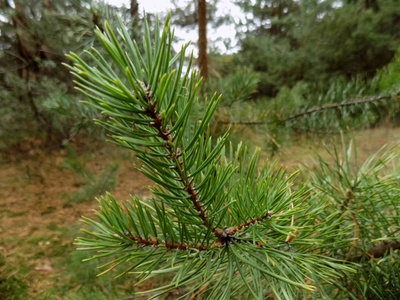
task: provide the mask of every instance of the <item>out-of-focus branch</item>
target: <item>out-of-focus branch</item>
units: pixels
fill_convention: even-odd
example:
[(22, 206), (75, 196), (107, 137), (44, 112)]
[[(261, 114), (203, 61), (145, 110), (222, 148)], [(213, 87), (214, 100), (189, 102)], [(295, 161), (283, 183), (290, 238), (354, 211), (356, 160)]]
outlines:
[(239, 120), (237, 121), (231, 121), (233, 122), (225, 121), (219, 121), (219, 123), (233, 125), (257, 125), (266, 124), (266, 122), (262, 121), (257, 121), (243, 120)]
[(377, 244), (373, 246), (369, 249), (368, 254), (370, 257), (377, 258), (383, 257), (386, 252), (392, 250), (399, 250), (400, 248), (400, 241), (398, 240), (394, 240), (390, 241), (385, 241), (381, 243)]
[(321, 111), (325, 110), (338, 108), (342, 107), (355, 105), (360, 104), (373, 102), (382, 100), (386, 100), (392, 98), (388, 95), (385, 95), (381, 96), (374, 96), (365, 98), (357, 99), (352, 100), (348, 102), (329, 104), (317, 107), (314, 107), (305, 111), (295, 114), (293, 114), (286, 118), (280, 121), (283, 122), (288, 121), (294, 119), (310, 114)]

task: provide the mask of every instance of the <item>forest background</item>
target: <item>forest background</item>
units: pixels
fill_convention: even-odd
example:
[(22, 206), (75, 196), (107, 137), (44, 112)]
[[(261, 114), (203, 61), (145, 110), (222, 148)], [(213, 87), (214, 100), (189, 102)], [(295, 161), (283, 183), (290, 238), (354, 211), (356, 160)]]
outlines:
[[(0, 148), (1, 153), (0, 186), (2, 196), (0, 200), (0, 299), (52, 298), (71, 299), (128, 299), (132, 293), (132, 277), (118, 280), (97, 279), (95, 264), (81, 264), (86, 255), (75, 251), (72, 242), (79, 230), (79, 217), (97, 207), (94, 198), (111, 189), (123, 200), (133, 193), (146, 195), (149, 182), (130, 165), (134, 157), (128, 152), (104, 144), (104, 133), (93, 125), (92, 119), (103, 118), (95, 110), (81, 104), (84, 97), (75, 91), (72, 77), (62, 63), (69, 63), (64, 55), (70, 51), (80, 54), (86, 49), (98, 46), (94, 32), (95, 27), (102, 29), (106, 19), (112, 24), (119, 14), (135, 39), (140, 43), (143, 33), (143, 17), (140, 1), (131, 0), (129, 7), (119, 7), (103, 2), (81, 0), (61, 1), (1, 0), (0, 5)], [(284, 0), (230, 1), (239, 8), (247, 18), (235, 23), (233, 17), (216, 15), (218, 0), (200, 1), (173, 1), (172, 23), (176, 26), (198, 30), (198, 35), (191, 40), (198, 49), (197, 65), (206, 82), (198, 97), (206, 97), (217, 91), (224, 95), (212, 125), (213, 134), (217, 134), (231, 126), (231, 139), (262, 147), (264, 158), (277, 158), (287, 166), (292, 167), (312, 152), (312, 148), (320, 150), (324, 141), (329, 147), (336, 136), (354, 137), (360, 147), (359, 156), (364, 158), (385, 144), (393, 144), (399, 136), (400, 42), (400, 6), (397, 0), (352, 0), (348, 1)], [(217, 30), (223, 24), (237, 29), (237, 45), (231, 54), (221, 53), (215, 43), (222, 42), (229, 51), (233, 41), (207, 39), (206, 28)], [(150, 24), (154, 24), (155, 16), (151, 13), (146, 16)], [(157, 287), (158, 281), (147, 283)]]

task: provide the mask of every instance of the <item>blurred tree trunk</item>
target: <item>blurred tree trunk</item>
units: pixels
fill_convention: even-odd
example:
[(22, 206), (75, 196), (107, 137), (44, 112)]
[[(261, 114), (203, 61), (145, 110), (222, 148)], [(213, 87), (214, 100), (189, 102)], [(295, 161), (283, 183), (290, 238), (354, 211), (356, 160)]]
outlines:
[(368, 9), (372, 8), (375, 12), (379, 11), (379, 6), (377, 2), (377, 0), (364, 0), (364, 9)]
[[(18, 74), (26, 82), (26, 94), (21, 96), (19, 101), (28, 103), (31, 108), (36, 120), (44, 128), (47, 133), (47, 143), (51, 134), (50, 122), (41, 112), (33, 97), (33, 90), (32, 82), (41, 76), (37, 59), (46, 59), (46, 53), (41, 50), (45, 49), (40, 39), (33, 33), (29, 33), (29, 26), (26, 20), (25, 7), (22, 1), (14, 1), (15, 11), (11, 19), (12, 26), (14, 27), (16, 36), (16, 48), (18, 55), (26, 65), (18, 69)], [(50, 1), (44, 1), (43, 3), (47, 2), (50, 6)]]
[(51, 11), (52, 9), (52, 5), (51, 0), (43, 0), (43, 4), (46, 8), (46, 9)]
[(92, 20), (93, 24), (103, 32), (105, 31), (103, 26), (102, 25), (100, 21), (100, 17), (96, 11), (94, 10), (93, 9), (92, 16)]
[(138, 5), (137, 0), (131, 0), (130, 3), (130, 15), (133, 19), (138, 13)]
[(205, 79), (209, 78), (208, 77), (208, 68), (207, 47), (207, 43), (206, 28), (207, 24), (206, 11), (206, 0), (198, 0), (198, 23), (199, 37), (198, 42), (199, 52), (198, 63), (200, 71), (201, 76)]

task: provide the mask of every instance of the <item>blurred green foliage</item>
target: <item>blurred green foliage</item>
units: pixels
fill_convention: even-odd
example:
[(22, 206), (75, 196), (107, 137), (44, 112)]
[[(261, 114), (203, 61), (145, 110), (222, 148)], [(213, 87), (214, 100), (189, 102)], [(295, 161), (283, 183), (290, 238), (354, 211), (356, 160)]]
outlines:
[(348, 79), (360, 73), (372, 77), (377, 69), (381, 68), (390, 62), (395, 52), (400, 45), (400, 35), (398, 29), (400, 22), (400, 7), (397, 0), (381, 0), (327, 1), (305, 0), (301, 1), (287, 0), (267, 0), (249, 1), (237, 0), (236, 2), (243, 10), (251, 15), (243, 25), (248, 29), (241, 38), (241, 49), (235, 57), (237, 64), (246, 65), (252, 65), (255, 71), (261, 74), (260, 93), (267, 96), (274, 96), (284, 86), (291, 88), (300, 80), (308, 82), (325, 82), (334, 76), (344, 76)]
[[(241, 130), (235, 130), (240, 126), (252, 126), (253, 132), (259, 136), (263, 136), (272, 154), (279, 150), (280, 144), (288, 144), (291, 140), (300, 134), (322, 136), (333, 135), (344, 132), (382, 126), (397, 126), (399, 122), (400, 68), (399, 55), (397, 54), (388, 65), (378, 70), (373, 78), (361, 74), (348, 78), (344, 76), (335, 76), (323, 82), (318, 81), (314, 82), (299, 81), (291, 88), (283, 86), (275, 97), (271, 98), (256, 96), (245, 103), (226, 104), (223, 100), (217, 115), (217, 124), (213, 126), (217, 128), (223, 124), (236, 125), (234, 131), (240, 135)], [(234, 86), (241, 86), (237, 82)], [(263, 83), (259, 82), (258, 87)]]
[(259, 75), (247, 68), (237, 68), (225, 76), (221, 77), (216, 76), (207, 82), (206, 90), (207, 89), (207, 94), (211, 97), (213, 93), (218, 92), (223, 94), (222, 105), (226, 107), (230, 107), (234, 104), (238, 104), (251, 99), (257, 91), (257, 89), (259, 82)]
[[(239, 53), (228, 55), (214, 52), (210, 54), (210, 78), (200, 97), (217, 91), (223, 94), (222, 107), (218, 117), (225, 123), (248, 121), (271, 122), (278, 121), (269, 131), (276, 138), (276, 131), (284, 134), (292, 131), (325, 133), (336, 132), (348, 128), (363, 128), (380, 124), (385, 120), (397, 125), (396, 117), (397, 105), (392, 101), (380, 101), (325, 111), (287, 122), (279, 122), (289, 116), (314, 107), (353, 100), (357, 98), (390, 94), (395, 100), (399, 85), (399, 53), (393, 61), (394, 54), (400, 45), (400, 36), (397, 29), (400, 22), (400, 7), (395, 0), (314, 1), (270, 0), (248, 1), (235, 0), (247, 17), (238, 23)], [(102, 118), (90, 108), (79, 103), (80, 97), (75, 93), (69, 72), (60, 64), (66, 60), (64, 54), (71, 50), (78, 53), (97, 45), (93, 30), (96, 26), (103, 30), (105, 19), (115, 23), (115, 15), (120, 14), (132, 37), (140, 42), (143, 22), (139, 15), (132, 16), (127, 9), (117, 7), (101, 2), (88, 0), (68, 1), (47, 1), (17, 0), (1, 2), (0, 43), (2, 50), (0, 57), (0, 149), (25, 143), (29, 136), (41, 137), (48, 144), (59, 145), (81, 133), (95, 137), (101, 135), (101, 131), (93, 132), (92, 118)], [(196, 4), (186, 3), (187, 7), (180, 6), (181, 2), (175, 1), (175, 8), (172, 14), (173, 23), (179, 26), (194, 26), (196, 22)], [(216, 14), (218, 1), (208, 3), (208, 23), (215, 27), (232, 22), (232, 16), (224, 17)], [(154, 16), (149, 14), (147, 18), (150, 24), (154, 24)]]
[(0, 118), (0, 149), (25, 143), (27, 138), (34, 137), (45, 140), (47, 146), (60, 146), (63, 140), (69, 140), (81, 131), (92, 132), (91, 119), (95, 116), (92, 110), (81, 105), (78, 100), (82, 98), (75, 91), (69, 71), (60, 64), (66, 61), (65, 53), (72, 50), (78, 53), (95, 45), (96, 41), (94, 31), (95, 27), (103, 28), (105, 19), (112, 20), (116, 14), (120, 14), (125, 24), (132, 29), (133, 35), (140, 33), (140, 24), (138, 16), (131, 16), (128, 10), (98, 1), (82, 0), (52, 1), (14, 0), (16, 1), (1, 1), (0, 6), (0, 59)]
[(400, 90), (400, 49), (399, 47), (394, 58), (384, 69), (378, 70), (377, 74), (378, 82), (378, 87), (380, 92), (386, 92), (393, 93), (397, 94)]

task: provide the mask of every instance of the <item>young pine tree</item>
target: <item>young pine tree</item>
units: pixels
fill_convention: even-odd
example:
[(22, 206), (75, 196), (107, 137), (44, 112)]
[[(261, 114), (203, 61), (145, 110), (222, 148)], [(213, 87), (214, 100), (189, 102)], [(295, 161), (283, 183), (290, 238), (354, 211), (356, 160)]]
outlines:
[(227, 143), (228, 132), (216, 140), (210, 136), (209, 123), (221, 97), (216, 95), (207, 100), (197, 98), (196, 93), (201, 83), (196, 71), (190, 69), (192, 60), (185, 66), (185, 44), (174, 57), (171, 53), (172, 34), (169, 14), (161, 32), (158, 19), (152, 33), (146, 22), (142, 51), (131, 38), (121, 22), (116, 34), (106, 22), (104, 32), (97, 30), (96, 34), (107, 55), (103, 56), (94, 48), (83, 59), (72, 52), (69, 57), (75, 64), (71, 69), (77, 80), (78, 88), (91, 100), (88, 104), (100, 110), (109, 117), (107, 122), (96, 121), (107, 130), (113, 142), (134, 151), (142, 164), (138, 169), (155, 183), (152, 189), (153, 197), (143, 200), (133, 196), (130, 201), (119, 203), (109, 194), (99, 201), (98, 221), (82, 218), (94, 231), (83, 230), (89, 237), (79, 237), (76, 242), (86, 250), (98, 251), (94, 258), (111, 257), (104, 274), (117, 266), (121, 267), (122, 273), (136, 276), (138, 284), (157, 275), (170, 274), (170, 283), (150, 291), (153, 298), (177, 287), (186, 286), (183, 296), (193, 293), (209, 299), (256, 298), (290, 299), (312, 295), (324, 296), (324, 285), (330, 285), (345, 272), (352, 272), (350, 267), (324, 254), (324, 241), (334, 239), (337, 233), (336, 214), (325, 216), (330, 219), (329, 228), (314, 219), (326, 204), (309, 200), (308, 193), (302, 186), (293, 187), (294, 174), (287, 175), (285, 170), (273, 163), (260, 164), (260, 149), (251, 156), (241, 143), (236, 148)]

